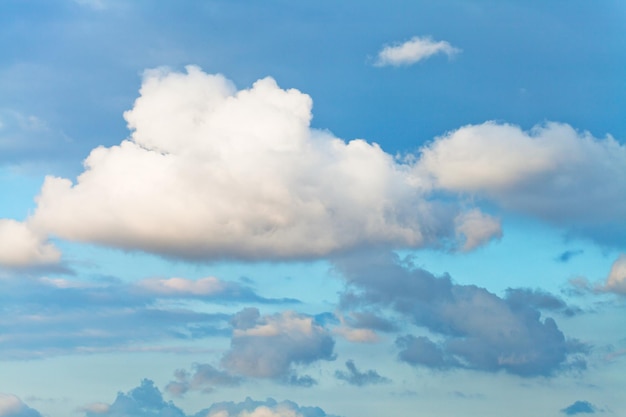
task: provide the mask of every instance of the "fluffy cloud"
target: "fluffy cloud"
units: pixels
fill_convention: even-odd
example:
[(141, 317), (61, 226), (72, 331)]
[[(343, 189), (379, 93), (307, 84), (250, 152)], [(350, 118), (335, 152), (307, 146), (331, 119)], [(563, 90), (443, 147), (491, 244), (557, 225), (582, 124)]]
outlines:
[(429, 37), (415, 37), (403, 43), (385, 46), (379, 53), (375, 65), (380, 66), (393, 66), (410, 65), (440, 53), (448, 55), (450, 57), (462, 51), (452, 46), (451, 44), (445, 41), (435, 41)]
[(624, 192), (626, 188), (626, 148), (611, 137), (597, 139), (586, 133), (577, 132), (569, 125), (554, 123), (537, 126), (527, 133), (517, 126), (488, 122), (483, 124), (465, 126), (439, 138), (423, 149), (418, 166), (421, 176), (430, 175), (436, 188), (483, 198), (496, 203), (506, 209), (538, 217), (558, 225), (568, 227), (572, 232), (593, 238), (604, 243), (622, 245), (626, 236), (626, 200)]
[(223, 368), (240, 375), (261, 378), (270, 378), (291, 384), (309, 386), (316, 382), (309, 376), (296, 376), (293, 366), (299, 364), (308, 364), (321, 360), (333, 360), (334, 341), (327, 329), (316, 323), (313, 317), (290, 311), (267, 316), (261, 316), (256, 308), (246, 308), (236, 315), (231, 322), (234, 326), (230, 350), (225, 354), (221, 362)]
[(46, 242), (46, 236), (34, 231), (26, 224), (10, 219), (0, 219), (0, 265), (11, 267), (43, 266), (58, 263), (61, 257), (61, 252), (50, 243)]
[[(585, 367), (582, 355), (587, 349), (575, 340), (567, 340), (552, 318), (542, 318), (539, 309), (561, 309), (562, 305), (554, 306), (555, 300), (532, 291), (520, 292), (511, 292), (509, 298), (501, 298), (478, 286), (454, 284), (448, 276), (436, 277), (427, 271), (402, 264), (395, 254), (371, 252), (363, 256), (346, 257), (335, 261), (337, 269), (345, 278), (348, 286), (342, 298), (342, 308), (347, 309), (357, 309), (374, 305), (387, 308), (406, 317), (414, 324), (425, 328), (441, 337), (441, 342), (435, 342), (425, 337), (406, 336), (397, 340), (401, 349), (400, 358), (408, 363), (436, 368), (463, 367), (491, 372), (502, 370), (522, 376), (550, 375), (562, 369)], [(532, 300), (530, 304), (519, 300)]]
[[(188, 67), (186, 74), (162, 70), (148, 71), (133, 109), (124, 114), (132, 135), (118, 146), (95, 148), (84, 162), (85, 170), (74, 183), (66, 178), (47, 177), (37, 198), (37, 208), (27, 224), (41, 234), (188, 259), (286, 259), (318, 257), (367, 246), (418, 247), (453, 241), (458, 234), (468, 249), (500, 234), (497, 222), (475, 212), (465, 219), (454, 203), (429, 201), (430, 190), (414, 168), (415, 158), (400, 160), (384, 152), (378, 145), (359, 140), (346, 142), (325, 131), (310, 128), (312, 99), (295, 89), (283, 90), (270, 78), (259, 80), (250, 88), (237, 91), (224, 76), (206, 74), (196, 67)], [(59, 254), (49, 253), (47, 259)]]
[(0, 417), (42, 417), (39, 412), (29, 407), (16, 396), (15, 395), (7, 394), (0, 393)]
[(359, 371), (352, 360), (348, 360), (345, 364), (348, 372), (339, 370), (334, 373), (336, 378), (347, 382), (352, 385), (361, 386), (372, 384), (388, 383), (390, 380), (380, 375), (375, 370), (369, 370), (365, 372)]

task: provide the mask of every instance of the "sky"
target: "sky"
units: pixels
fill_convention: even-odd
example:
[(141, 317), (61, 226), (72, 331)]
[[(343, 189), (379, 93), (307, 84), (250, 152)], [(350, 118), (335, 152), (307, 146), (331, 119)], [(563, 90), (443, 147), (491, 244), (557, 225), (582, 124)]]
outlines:
[(3, 0), (0, 11), (0, 417), (401, 417), (618, 415), (626, 406), (626, 156), (625, 3), (621, 1), (414, 0), (366, 1), (134, 0)]

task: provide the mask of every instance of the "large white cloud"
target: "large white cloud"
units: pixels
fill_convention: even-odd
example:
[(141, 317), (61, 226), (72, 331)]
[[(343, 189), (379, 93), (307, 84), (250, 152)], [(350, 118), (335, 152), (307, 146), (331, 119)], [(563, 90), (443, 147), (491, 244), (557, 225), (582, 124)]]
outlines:
[[(238, 91), (222, 75), (209, 75), (194, 67), (188, 67), (186, 73), (157, 70), (147, 72), (138, 98), (132, 110), (124, 114), (133, 135), (118, 146), (95, 148), (84, 162), (85, 170), (74, 183), (66, 178), (48, 177), (37, 199), (38, 206), (29, 223), (40, 230), (65, 239), (90, 242), (190, 259), (280, 259), (317, 257), (365, 246), (417, 247), (449, 241), (459, 232), (466, 246), (489, 241), (484, 229), (461, 226), (457, 231), (459, 212), (456, 208), (427, 201), (427, 185), (416, 173), (413, 162), (401, 162), (377, 146), (358, 139), (346, 143), (327, 132), (310, 128), (312, 102), (310, 97), (294, 89), (282, 90), (271, 77), (259, 80), (251, 88)], [(464, 236), (476, 229), (480, 236)]]
[(410, 65), (422, 60), (426, 59), (436, 54), (443, 53), (450, 57), (462, 51), (446, 41), (436, 41), (429, 37), (414, 37), (409, 40), (401, 43), (386, 46), (379, 52), (375, 65), (380, 66), (393, 66)]
[(468, 125), (438, 138), (423, 150), (417, 168), (421, 176), (430, 175), (435, 188), (486, 198), (506, 209), (537, 217), (571, 229), (576, 232), (606, 243), (617, 243), (626, 236), (626, 147), (611, 137), (596, 139), (588, 133), (578, 132), (566, 124), (548, 123), (525, 132), (518, 126), (488, 122), (480, 125)]

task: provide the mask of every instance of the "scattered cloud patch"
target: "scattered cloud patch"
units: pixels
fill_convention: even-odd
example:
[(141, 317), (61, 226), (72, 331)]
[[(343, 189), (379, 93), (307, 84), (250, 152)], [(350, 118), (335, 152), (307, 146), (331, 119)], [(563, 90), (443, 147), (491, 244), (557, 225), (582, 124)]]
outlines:
[(296, 376), (293, 366), (310, 364), (320, 360), (334, 360), (334, 341), (329, 331), (317, 323), (313, 317), (292, 311), (288, 311), (278, 314), (262, 316), (256, 308), (246, 308), (232, 318), (231, 322), (233, 329), (230, 350), (226, 352), (221, 362), (222, 368), (239, 375), (260, 378), (267, 378), (290, 384), (308, 386), (314, 385), (315, 381), (307, 376)]
[(594, 413), (598, 410), (594, 405), (587, 401), (577, 401), (569, 406), (561, 410), (561, 412), (567, 415), (588, 414)]
[[(271, 398), (261, 401), (256, 401), (248, 397), (244, 402), (218, 402), (192, 415), (188, 415), (172, 401), (165, 401), (161, 392), (151, 380), (144, 379), (139, 386), (125, 393), (120, 392), (113, 403), (109, 404), (101, 402), (90, 404), (82, 408), (85, 417), (126, 417), (130, 416), (137, 417), (337, 417), (325, 413), (321, 408), (301, 406), (291, 401), (278, 402)], [(15, 415), (11, 414), (6, 417), (40, 417), (39, 413), (33, 416), (25, 414)]]
[(168, 393), (175, 396), (181, 396), (190, 391), (200, 391), (204, 393), (209, 393), (214, 391), (216, 387), (223, 386), (238, 386), (241, 382), (241, 378), (220, 370), (208, 364), (194, 364), (192, 374), (184, 369), (180, 369), (175, 372), (175, 381), (171, 381), (165, 388)]
[(347, 371), (336, 370), (335, 375), (336, 378), (347, 382), (352, 385), (358, 386), (362, 386), (374, 384), (388, 383), (390, 380), (380, 375), (374, 370), (370, 370), (363, 372), (359, 371), (352, 360), (348, 360), (345, 364)]
[[(578, 369), (585, 366), (586, 347), (576, 340), (568, 340), (558, 328), (556, 322), (550, 317), (542, 318), (537, 305), (552, 307), (553, 300), (535, 292), (517, 293), (511, 298), (501, 298), (485, 289), (472, 285), (456, 285), (448, 275), (437, 277), (427, 271), (402, 263), (396, 254), (383, 252), (371, 252), (366, 254), (356, 255), (335, 260), (335, 266), (346, 281), (347, 287), (342, 297), (342, 309), (355, 310), (373, 305), (388, 309), (407, 318), (414, 324), (425, 328), (441, 337), (441, 342), (436, 343), (424, 337), (417, 338), (412, 336), (400, 338), (397, 343), (402, 350), (400, 355), (401, 359), (412, 364), (439, 368), (461, 367), (490, 372), (503, 370), (512, 374), (528, 377), (535, 376), (549, 376), (566, 369)], [(529, 304), (517, 302), (522, 295), (533, 302)]]
[(436, 41), (429, 37), (413, 37), (408, 41), (385, 46), (378, 54), (375, 66), (404, 66), (411, 65), (437, 54), (444, 54), (451, 57), (461, 52), (461, 50), (452, 46), (448, 41)]
[(570, 261), (571, 259), (575, 257), (583, 254), (585, 252), (582, 250), (569, 250), (565, 251), (555, 258), (555, 260), (562, 263), (566, 263)]

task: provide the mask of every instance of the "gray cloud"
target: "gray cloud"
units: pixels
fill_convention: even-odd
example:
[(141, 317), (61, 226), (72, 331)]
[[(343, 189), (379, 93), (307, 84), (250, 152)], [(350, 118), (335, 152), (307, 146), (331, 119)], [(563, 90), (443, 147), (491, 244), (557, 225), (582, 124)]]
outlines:
[(554, 295), (540, 289), (516, 288), (508, 288), (505, 295), (505, 299), (508, 305), (515, 309), (521, 309), (525, 307), (529, 307), (537, 309), (558, 312), (570, 316), (580, 313), (582, 310), (577, 307), (568, 305), (567, 303)]
[(226, 352), (222, 359), (221, 364), (226, 370), (240, 375), (261, 378), (268, 378), (291, 384), (309, 386), (314, 384), (314, 380), (306, 376), (296, 376), (292, 365), (301, 364), (310, 364), (319, 360), (333, 360), (334, 341), (329, 332), (315, 321), (314, 317), (290, 311), (262, 317), (256, 309), (248, 308), (235, 315), (231, 321), (233, 328), (233, 333), (230, 350)]
[[(384, 252), (376, 253), (372, 252), (365, 255), (348, 257), (335, 260), (336, 269), (345, 277), (347, 287), (341, 302), (342, 308), (356, 310), (374, 305), (390, 309), (407, 317), (411, 322), (443, 337), (443, 341), (437, 344), (425, 338), (402, 337), (397, 344), (402, 348), (401, 359), (413, 364), (441, 368), (457, 366), (491, 372), (502, 370), (521, 376), (551, 375), (560, 370), (585, 367), (583, 355), (587, 349), (579, 341), (566, 339), (551, 317), (543, 318), (537, 306), (550, 306), (556, 300), (534, 291), (511, 292), (512, 298), (501, 298), (485, 289), (472, 285), (456, 285), (448, 275), (437, 277), (425, 270), (402, 264), (396, 254)], [(531, 303), (520, 302), (525, 299)]]
[(561, 412), (567, 415), (573, 415), (585, 413), (589, 414), (594, 413), (598, 410), (594, 405), (587, 401), (577, 401), (569, 406), (561, 410)]
[(389, 379), (380, 375), (374, 370), (369, 370), (364, 372), (360, 372), (352, 360), (348, 360), (345, 364), (348, 372), (339, 370), (334, 373), (336, 378), (347, 382), (352, 385), (361, 386), (373, 384), (378, 384), (391, 382)]
[(401, 350), (399, 353), (399, 359), (412, 365), (421, 365), (430, 368), (442, 370), (462, 366), (459, 362), (441, 346), (433, 342), (429, 338), (422, 336), (416, 337), (412, 335), (408, 335), (397, 338), (396, 344)]
[(564, 263), (569, 262), (571, 259), (584, 253), (584, 251), (582, 250), (569, 250), (565, 251), (555, 258), (556, 261)]

